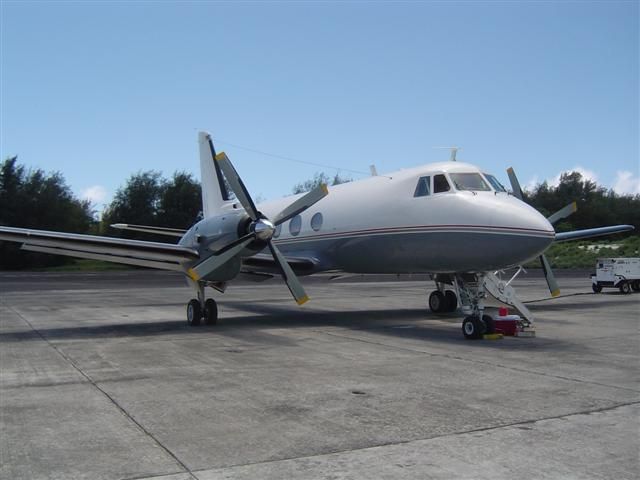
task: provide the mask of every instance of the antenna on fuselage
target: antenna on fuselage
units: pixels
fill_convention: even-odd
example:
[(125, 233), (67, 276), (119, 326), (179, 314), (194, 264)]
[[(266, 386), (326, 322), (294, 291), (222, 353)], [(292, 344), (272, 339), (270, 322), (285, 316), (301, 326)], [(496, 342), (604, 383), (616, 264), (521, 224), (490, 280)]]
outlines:
[(455, 162), (456, 160), (456, 155), (459, 150), (462, 150), (462, 147), (452, 146), (450, 147), (434, 147), (432, 148), (439, 149), (447, 149), (451, 151), (450, 160)]

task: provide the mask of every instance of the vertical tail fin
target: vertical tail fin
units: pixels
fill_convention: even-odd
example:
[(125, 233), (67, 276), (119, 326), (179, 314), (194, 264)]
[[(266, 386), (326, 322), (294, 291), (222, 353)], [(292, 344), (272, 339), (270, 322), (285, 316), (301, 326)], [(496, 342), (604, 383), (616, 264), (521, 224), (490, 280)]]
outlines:
[(223, 175), (215, 159), (216, 154), (209, 132), (198, 132), (198, 138), (200, 157), (201, 179), (203, 210), (203, 217), (207, 218), (212, 216), (219, 212), (223, 204), (230, 199), (229, 193), (226, 186)]

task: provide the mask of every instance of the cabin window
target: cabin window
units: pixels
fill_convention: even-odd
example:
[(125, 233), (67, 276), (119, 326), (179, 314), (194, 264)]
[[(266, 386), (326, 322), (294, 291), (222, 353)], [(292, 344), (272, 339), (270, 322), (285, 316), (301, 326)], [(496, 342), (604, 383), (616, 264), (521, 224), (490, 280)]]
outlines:
[(489, 186), (479, 173), (450, 173), (450, 176), (456, 189), (462, 191), (489, 191), (491, 190)]
[(484, 173), (484, 175), (496, 192), (506, 192), (506, 190), (504, 186), (498, 181), (496, 177), (490, 174), (488, 174)]
[(312, 229), (317, 232), (321, 229), (323, 221), (323, 217), (321, 213), (319, 212), (315, 214), (314, 214), (311, 220), (310, 224)]
[(295, 215), (291, 220), (289, 226), (289, 230), (291, 234), (291, 235), (296, 236), (300, 233), (301, 230), (302, 220), (300, 215)]
[(449, 191), (450, 189), (451, 188), (447, 179), (444, 174), (439, 174), (434, 176), (434, 193), (438, 193), (445, 192)]
[(414, 193), (414, 197), (418, 197), (427, 196), (430, 194), (430, 176), (423, 176), (425, 177), (420, 177)]

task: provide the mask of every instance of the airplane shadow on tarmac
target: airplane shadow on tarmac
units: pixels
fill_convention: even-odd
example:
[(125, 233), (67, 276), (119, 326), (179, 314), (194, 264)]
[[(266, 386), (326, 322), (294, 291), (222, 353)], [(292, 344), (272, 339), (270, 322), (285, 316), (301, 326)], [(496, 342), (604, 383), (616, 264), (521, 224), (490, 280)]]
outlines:
[[(337, 328), (340, 335), (349, 336), (349, 330), (355, 334), (359, 331), (378, 336), (400, 338), (436, 342), (440, 344), (481, 345), (486, 348), (511, 349), (557, 349), (566, 341), (536, 338), (534, 343), (522, 338), (518, 343), (490, 342), (469, 342), (463, 338), (460, 327), (462, 316), (458, 313), (436, 316), (423, 308), (402, 310), (396, 309), (321, 311), (322, 310), (303, 311), (284, 306), (237, 303), (232, 310), (249, 313), (225, 318), (225, 304), (221, 302), (222, 317), (217, 325), (188, 326), (185, 320), (97, 325), (85, 325), (52, 328), (38, 327), (37, 331), (29, 331), (0, 333), (0, 344), (5, 343), (44, 339), (54, 342), (60, 340), (102, 338), (137, 337), (157, 337), (173, 335), (195, 336), (201, 338), (209, 336), (222, 336), (262, 345), (294, 345), (298, 340), (268, 331), (272, 329), (308, 329), (333, 327)], [(232, 309), (233, 302), (227, 306)]]

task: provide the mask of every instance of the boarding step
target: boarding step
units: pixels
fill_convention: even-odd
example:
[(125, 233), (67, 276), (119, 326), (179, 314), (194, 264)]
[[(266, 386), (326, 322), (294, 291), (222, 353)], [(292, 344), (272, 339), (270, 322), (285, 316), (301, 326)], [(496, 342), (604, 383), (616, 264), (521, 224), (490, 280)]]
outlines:
[(534, 320), (533, 316), (526, 306), (518, 299), (514, 288), (509, 283), (504, 281), (497, 277), (494, 273), (489, 272), (484, 275), (484, 284), (485, 290), (491, 294), (498, 301), (511, 306), (517, 310), (528, 323), (532, 324)]

